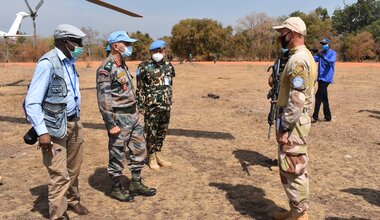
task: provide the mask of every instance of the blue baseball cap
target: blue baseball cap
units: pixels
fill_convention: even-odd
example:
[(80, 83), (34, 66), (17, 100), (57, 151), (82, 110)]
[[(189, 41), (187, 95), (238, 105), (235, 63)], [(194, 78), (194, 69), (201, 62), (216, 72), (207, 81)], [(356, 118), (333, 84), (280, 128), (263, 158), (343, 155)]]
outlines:
[(128, 42), (133, 43), (137, 41), (137, 39), (130, 38), (126, 32), (127, 31), (117, 31), (112, 33), (111, 33), (108, 39), (108, 43), (111, 44), (118, 42)]
[(327, 38), (325, 38), (321, 41), (319, 42), (322, 44), (330, 44), (330, 40)]
[(151, 51), (157, 49), (162, 49), (166, 47), (166, 42), (162, 40), (157, 40), (153, 42), (150, 46), (149, 50)]

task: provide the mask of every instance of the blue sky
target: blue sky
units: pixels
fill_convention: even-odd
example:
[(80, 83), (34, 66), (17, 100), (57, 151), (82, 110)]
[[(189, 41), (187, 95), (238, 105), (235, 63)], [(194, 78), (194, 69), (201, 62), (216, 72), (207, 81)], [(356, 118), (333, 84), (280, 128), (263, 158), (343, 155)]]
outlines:
[[(335, 9), (344, 7), (344, 0), (154, 0), (102, 0), (145, 16), (142, 18), (133, 18), (111, 10), (95, 5), (84, 0), (46, 0), (40, 9), (36, 18), (37, 26), (37, 35), (45, 37), (50, 36), (58, 24), (65, 23), (71, 24), (78, 27), (89, 26), (100, 33), (100, 37), (106, 36), (111, 32), (117, 30), (125, 30), (129, 32), (134, 32), (138, 30), (144, 33), (149, 33), (152, 38), (156, 39), (163, 36), (171, 34), (172, 27), (182, 19), (191, 18), (210, 18), (219, 21), (225, 26), (231, 25), (232, 27), (236, 26), (239, 19), (254, 12), (259, 13), (264, 12), (268, 15), (274, 17), (283, 15), (287, 15), (297, 10), (307, 13), (321, 6), (328, 9), (330, 17)], [(23, 0), (3, 0), (2, 6), (0, 10), (0, 31), (8, 31), (14, 19), (17, 12), (22, 11), (29, 12)], [(25, 18), (20, 29), (22, 31), (32, 35), (32, 23), (30, 18)], [(33, 9), (38, 2), (40, 0), (28, 0)], [(351, 4), (357, 2), (354, 0), (345, 0), (345, 4)]]

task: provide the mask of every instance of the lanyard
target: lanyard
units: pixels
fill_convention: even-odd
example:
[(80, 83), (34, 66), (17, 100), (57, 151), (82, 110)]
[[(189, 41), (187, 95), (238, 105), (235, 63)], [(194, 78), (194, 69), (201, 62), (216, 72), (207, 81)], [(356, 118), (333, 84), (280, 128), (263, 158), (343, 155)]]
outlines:
[(69, 72), (67, 67), (65, 62), (64, 65), (69, 77), (70, 83), (74, 93), (74, 100), (76, 103), (77, 105), (77, 102), (78, 98), (76, 92), (77, 94), (76, 87), (76, 79), (77, 77), (76, 78), (77, 73), (75, 68), (73, 64), (72, 67), (72, 69), (74, 73), (74, 84), (73, 82), (72, 78), (71, 80), (70, 72)]
[(73, 90), (74, 95), (74, 99), (76, 107), (75, 106), (76, 116), (79, 117), (80, 112), (79, 114), (78, 102), (78, 98), (77, 94), (76, 85), (77, 74), (74, 64), (70, 65), (72, 66), (72, 68), (74, 75), (74, 80), (71, 79), (70, 73), (67, 67), (65, 62), (64, 65), (69, 77), (71, 86)]

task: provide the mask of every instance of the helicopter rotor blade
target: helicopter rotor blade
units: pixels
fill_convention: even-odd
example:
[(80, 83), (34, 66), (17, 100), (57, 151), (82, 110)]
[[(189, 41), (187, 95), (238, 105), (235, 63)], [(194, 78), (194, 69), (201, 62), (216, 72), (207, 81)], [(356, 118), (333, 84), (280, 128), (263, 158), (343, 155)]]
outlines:
[(35, 13), (37, 13), (38, 9), (41, 7), (44, 2), (44, 0), (40, 0), (40, 1), (36, 7), (35, 9)]
[(89, 2), (105, 7), (116, 11), (133, 17), (144, 17), (140, 15), (132, 12), (118, 7), (114, 5), (104, 2), (100, 0), (86, 0)]
[(26, 4), (28, 8), (31, 13), (31, 15), (34, 14), (34, 13), (30, 5), (27, 0), (24, 0), (24, 1)]

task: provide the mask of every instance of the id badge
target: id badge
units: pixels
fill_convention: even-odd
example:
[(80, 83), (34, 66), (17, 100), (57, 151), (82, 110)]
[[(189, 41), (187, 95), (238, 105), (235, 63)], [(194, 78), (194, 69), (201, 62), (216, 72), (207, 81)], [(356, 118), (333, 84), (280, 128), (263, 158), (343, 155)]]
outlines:
[(165, 76), (164, 79), (164, 85), (168, 85), (169, 86), (170, 85), (170, 81), (168, 76)]

